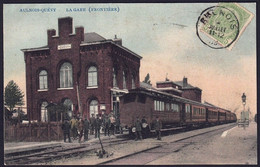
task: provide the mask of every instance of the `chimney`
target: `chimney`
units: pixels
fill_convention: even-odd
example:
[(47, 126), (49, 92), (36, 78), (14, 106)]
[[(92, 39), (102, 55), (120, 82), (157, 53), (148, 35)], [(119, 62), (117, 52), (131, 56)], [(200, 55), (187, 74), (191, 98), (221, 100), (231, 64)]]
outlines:
[(69, 36), (67, 35), (72, 34), (73, 29), (72, 25), (72, 21), (73, 21), (72, 17), (65, 17), (63, 18), (59, 18), (58, 21), (58, 26), (59, 36)]
[(114, 37), (113, 42), (121, 46), (122, 46), (122, 39), (121, 38), (117, 38), (117, 35), (115, 35), (115, 39)]
[(187, 87), (188, 84), (187, 79), (184, 75), (183, 82), (183, 87)]

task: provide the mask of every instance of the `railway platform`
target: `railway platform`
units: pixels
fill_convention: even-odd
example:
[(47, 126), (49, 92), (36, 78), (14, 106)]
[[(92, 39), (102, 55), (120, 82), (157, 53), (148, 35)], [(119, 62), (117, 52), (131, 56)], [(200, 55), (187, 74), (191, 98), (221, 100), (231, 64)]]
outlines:
[[(68, 139), (65, 143), (63, 140), (58, 141), (42, 142), (5, 142), (4, 145), (4, 154), (10, 154), (22, 152), (29, 152), (44, 149), (55, 147), (64, 146), (64, 145), (77, 146), (79, 145), (78, 139), (73, 140), (71, 136), (71, 143), (68, 142)], [(105, 135), (101, 133), (100, 136), (101, 141), (104, 140), (108, 139), (119, 138), (124, 137), (122, 136), (127, 134), (125, 132), (122, 134), (118, 134), (107, 136), (103, 136)], [(88, 140), (84, 142), (84, 137), (82, 137), (82, 140), (80, 144), (84, 145), (85, 144), (89, 144), (100, 141), (99, 140), (97, 137), (96, 139), (94, 135), (89, 135), (89, 139)]]

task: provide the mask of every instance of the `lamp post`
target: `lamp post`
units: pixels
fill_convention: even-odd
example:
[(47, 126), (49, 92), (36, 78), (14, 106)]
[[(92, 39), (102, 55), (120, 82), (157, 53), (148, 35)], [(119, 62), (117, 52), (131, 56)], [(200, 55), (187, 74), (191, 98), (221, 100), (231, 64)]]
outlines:
[(245, 130), (245, 122), (246, 124), (245, 120), (246, 122), (245, 114), (245, 110), (246, 100), (246, 96), (244, 92), (243, 95), (240, 97), (242, 98), (243, 110), (241, 113), (241, 115), (242, 119), (241, 117), (243, 123), (243, 127)]
[(244, 92), (242, 96), (241, 95), (242, 99), (242, 103), (244, 107), (243, 111), (245, 111), (246, 100), (246, 96)]

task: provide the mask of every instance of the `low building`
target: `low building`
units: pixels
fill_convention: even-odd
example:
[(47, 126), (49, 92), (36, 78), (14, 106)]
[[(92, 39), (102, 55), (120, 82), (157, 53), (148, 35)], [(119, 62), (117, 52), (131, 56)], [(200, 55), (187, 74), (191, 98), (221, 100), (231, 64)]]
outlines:
[(165, 81), (156, 82), (156, 88), (161, 91), (169, 93), (175, 95), (179, 96), (192, 100), (199, 102), (201, 102), (201, 95), (202, 91), (200, 88), (192, 86), (192, 85), (188, 83), (188, 80), (185, 76), (182, 81), (171, 81), (168, 79)]

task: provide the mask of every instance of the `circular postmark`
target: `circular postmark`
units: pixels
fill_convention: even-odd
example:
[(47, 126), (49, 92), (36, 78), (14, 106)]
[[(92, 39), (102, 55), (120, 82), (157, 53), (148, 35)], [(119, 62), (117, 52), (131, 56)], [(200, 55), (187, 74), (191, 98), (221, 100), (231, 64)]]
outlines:
[(213, 6), (208, 8), (201, 12), (196, 24), (196, 31), (197, 35), (202, 42), (203, 43), (211, 48), (216, 49), (228, 48), (236, 40), (239, 34), (239, 22), (235, 14), (229, 9), (223, 6)]

